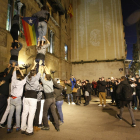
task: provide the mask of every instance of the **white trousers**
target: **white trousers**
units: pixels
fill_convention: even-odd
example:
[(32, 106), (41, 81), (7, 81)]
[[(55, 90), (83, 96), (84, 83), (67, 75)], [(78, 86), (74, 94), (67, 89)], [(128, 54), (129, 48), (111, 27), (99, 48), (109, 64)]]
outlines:
[(42, 101), (41, 99), (41, 104), (39, 117), (39, 124), (42, 124), (43, 113), (43, 109), (45, 100), (44, 98)]
[(0, 122), (0, 124), (3, 124), (5, 122), (10, 111), (10, 96), (7, 100), (7, 107), (3, 116)]
[[(33, 122), (36, 110), (37, 104), (37, 99), (31, 98), (24, 98), (23, 105), (22, 119), (21, 124), (21, 130), (24, 131), (29, 132), (27, 133), (32, 133), (33, 131)], [(27, 115), (28, 117), (28, 124), (26, 124), (27, 120)]]

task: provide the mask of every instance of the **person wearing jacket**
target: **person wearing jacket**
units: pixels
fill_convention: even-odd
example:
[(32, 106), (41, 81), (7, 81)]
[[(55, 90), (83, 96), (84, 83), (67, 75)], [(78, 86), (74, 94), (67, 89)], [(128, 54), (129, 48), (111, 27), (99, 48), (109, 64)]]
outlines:
[(140, 106), (140, 79), (138, 79), (138, 82), (136, 88), (136, 95), (138, 96), (139, 102), (139, 108)]
[(98, 86), (99, 94), (100, 104), (97, 106), (102, 106), (102, 98), (104, 100), (104, 104), (103, 107), (107, 106), (106, 105), (106, 92), (105, 91), (106, 87), (106, 83), (104, 79), (104, 77), (102, 77), (100, 82), (99, 80), (98, 82)]
[(89, 105), (90, 97), (92, 91), (91, 87), (91, 83), (90, 85), (89, 80), (86, 80), (85, 91), (85, 102), (84, 106), (85, 106)]
[[(76, 80), (73, 75), (72, 75), (70, 79), (72, 86), (71, 87), (73, 91), (73, 89), (76, 83)], [(76, 99), (76, 98), (75, 94), (72, 90), (73, 97), (73, 101), (77, 100)]]
[[(22, 104), (21, 96), (22, 98), (24, 84), (26, 83), (26, 76), (23, 80), (23, 74), (20, 70), (19, 67), (15, 67), (12, 78), (11, 85), (11, 89), (10, 104), (10, 110), (8, 118), (7, 127), (7, 133), (11, 133), (11, 127), (12, 119), (14, 112), (15, 108), (16, 110), (16, 132), (20, 131), (20, 116)], [(22, 76), (18, 77), (17, 78), (16, 70), (19, 70)]]
[(76, 98), (76, 105), (81, 105), (78, 103), (81, 96), (82, 84), (81, 85), (80, 80), (77, 80), (75, 86), (76, 89), (77, 87)]
[(115, 85), (114, 78), (110, 83), (110, 87), (109, 85), (111, 97), (112, 101), (112, 105), (116, 105), (115, 104), (114, 102), (116, 98), (115, 93)]
[[(19, 52), (22, 48), (22, 43), (19, 42), (19, 46), (20, 44), (19, 48), (18, 46), (15, 46), (11, 47), (10, 54), (11, 52), (10, 64), (12, 64), (12, 62), (15, 62), (17, 67), (18, 65), (18, 58)], [(18, 44), (18, 41), (17, 42)]]
[(54, 86), (57, 88), (59, 88), (59, 85), (55, 82), (53, 82), (53, 81), (50, 74), (47, 74), (47, 72), (45, 68), (45, 73), (43, 74), (44, 69), (42, 65), (42, 69), (40, 69), (41, 77), (41, 82), (42, 82), (45, 95), (45, 101), (43, 111), (43, 119), (44, 127), (41, 128), (41, 130), (49, 130), (50, 128), (48, 124), (48, 114), (49, 108), (51, 112), (54, 120), (55, 128), (58, 131), (60, 131), (59, 126), (59, 122), (55, 107), (54, 89), (53, 85)]
[(137, 110), (137, 100), (136, 91), (136, 87), (137, 85), (135, 80), (134, 82), (134, 78), (131, 78), (132, 82), (130, 85), (132, 87), (133, 97), (132, 103), (135, 107), (134, 106), (134, 110)]
[[(121, 78), (121, 82), (118, 87), (116, 91), (116, 95), (117, 94), (121, 95), (119, 96), (120, 104), (120, 113), (115, 115), (117, 116), (116, 117), (121, 120), (122, 120), (122, 116), (124, 107), (125, 106), (127, 105), (128, 109), (129, 110), (132, 122), (132, 127), (135, 127), (136, 126), (135, 121), (134, 115), (132, 109), (131, 103), (132, 99), (132, 94), (133, 94), (130, 86), (125, 76), (122, 76)], [(130, 98), (126, 99), (124, 95), (126, 91), (126, 93), (131, 92), (128, 94), (131, 94), (131, 100)]]
[[(40, 73), (37, 73), (36, 75), (36, 70), (34, 70), (36, 63), (35, 61), (34, 64), (34, 65), (28, 75), (26, 80), (26, 84), (25, 88), (26, 92), (25, 93), (25, 97), (23, 103), (22, 122), (21, 120), (21, 134), (25, 134), (29, 136), (32, 135), (33, 135), (33, 122), (36, 110), (37, 104), (37, 94), (39, 90), (39, 85)], [(27, 115), (28, 117), (28, 124), (27, 121)], [(25, 124), (27, 123), (28, 125)]]
[(72, 91), (76, 83), (76, 80), (73, 75), (72, 75), (70, 79), (72, 85), (71, 87)]
[(50, 17), (50, 13), (46, 10), (46, 6), (44, 6), (40, 9), (42, 10), (32, 15), (32, 17), (37, 17), (39, 21), (38, 26), (38, 31), (39, 35), (38, 40), (38, 47), (39, 45), (42, 40), (42, 47), (44, 44), (45, 38), (44, 37), (46, 36), (47, 30), (47, 24)]
[[(56, 87), (55, 85), (54, 87), (55, 101), (57, 102), (55, 102), (58, 113), (59, 114), (60, 122), (59, 124), (62, 125), (64, 122), (63, 114), (62, 110), (62, 106), (64, 101), (63, 102), (63, 97), (62, 92), (63, 88), (60, 84), (60, 80), (58, 80), (57, 79), (57, 83), (54, 84), (58, 86)], [(56, 82), (56, 81), (52, 81), (55, 82)]]
[(92, 85), (94, 92), (94, 93), (97, 97), (96, 89), (97, 91), (97, 84), (96, 80), (93, 80)]
[(1, 120), (6, 109), (7, 105), (7, 99), (9, 96), (9, 85), (12, 74), (15, 66), (15, 64), (13, 61), (12, 67), (9, 73), (7, 75), (7, 71), (9, 70), (10, 65), (8, 65), (8, 67), (3, 71), (5, 72), (1, 73), (0, 82), (1, 80), (0, 93), (0, 120)]
[(15, 41), (18, 41), (18, 32), (21, 32), (22, 34), (24, 33), (20, 30), (19, 23), (19, 19), (20, 17), (23, 18), (19, 15), (17, 14), (13, 16), (11, 24), (11, 28), (10, 33), (13, 39), (13, 44), (17, 46), (17, 42)]
[(66, 81), (65, 82), (66, 91), (68, 102), (69, 106), (70, 104), (70, 97), (71, 95), (71, 100), (72, 104), (75, 104), (73, 101), (72, 88), (72, 84), (70, 80)]

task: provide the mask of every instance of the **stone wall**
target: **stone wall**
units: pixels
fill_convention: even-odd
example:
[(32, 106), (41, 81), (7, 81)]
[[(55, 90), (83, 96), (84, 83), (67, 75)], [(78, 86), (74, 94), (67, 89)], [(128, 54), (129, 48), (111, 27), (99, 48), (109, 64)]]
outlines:
[[(60, 17), (58, 12), (56, 12), (55, 17), (56, 20), (60, 26), (56, 26), (52, 19), (49, 20), (48, 26), (55, 34), (55, 36), (54, 41), (55, 39), (54, 46), (54, 52), (55, 53), (51, 54), (47, 52), (46, 55), (45, 63), (51, 71), (52, 70), (57, 72), (54, 75), (54, 77), (57, 77), (63, 79), (70, 78), (71, 70), (71, 62), (70, 64), (71, 58), (71, 52), (70, 48), (71, 44), (70, 35), (70, 20), (68, 19), (67, 23), (65, 20), (65, 15), (61, 15)], [(1, 0), (0, 3), (1, 7), (0, 10), (1, 14), (0, 19), (0, 62), (1, 68), (0, 66), (0, 71), (2, 71), (7, 67), (5, 66), (9, 63), (10, 55), (10, 48), (12, 40), (12, 38), (9, 32), (9, 31), (6, 30), (7, 12), (8, 0)], [(19, 54), (19, 64), (33, 64), (33, 60), (35, 59), (36, 55), (36, 51), (35, 46), (33, 46), (27, 47), (24, 37), (23, 38), (19, 37), (19, 41), (23, 44), (23, 47)], [(40, 10), (39, 6), (35, 0), (21, 0), (21, 2), (25, 4), (26, 8), (26, 17), (29, 17), (34, 13)], [(64, 45), (67, 44), (68, 46), (68, 61), (65, 61), (64, 56), (65, 52), (64, 51)], [(67, 9), (69, 9), (68, 8), (70, 1), (68, 0), (63, 0), (62, 3)], [(69, 31), (65, 31), (65, 26), (68, 30)], [(46, 36), (47, 38), (48, 34), (48, 32)], [(31, 67), (27, 70), (29, 71)]]
[[(94, 78), (94, 80), (98, 80), (100, 76), (101, 77), (105, 77), (105, 79), (112, 77), (119, 78), (124, 75), (124, 63), (120, 61), (120, 62), (118, 61), (116, 62), (99, 62), (91, 63), (77, 64), (73, 64), (72, 67), (72, 74), (78, 79), (84, 80), (88, 80), (92, 81)], [(121, 72), (118, 70), (121, 68), (123, 68), (123, 71)]]
[(121, 1), (119, 0), (73, 0), (73, 7), (74, 15), (72, 19), (72, 46), (71, 44), (72, 51), (71, 56), (72, 54), (72, 62), (77, 61), (89, 61), (97, 59), (98, 60), (108, 60), (108, 59), (112, 60), (116, 58), (119, 59), (125, 59), (125, 47), (124, 42), (123, 25), (122, 14), (121, 5)]

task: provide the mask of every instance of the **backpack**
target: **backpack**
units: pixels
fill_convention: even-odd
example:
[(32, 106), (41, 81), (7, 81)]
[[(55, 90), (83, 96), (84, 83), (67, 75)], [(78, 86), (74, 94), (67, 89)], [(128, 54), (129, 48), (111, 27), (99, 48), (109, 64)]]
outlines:
[(125, 101), (129, 101), (133, 99), (132, 93), (132, 89), (130, 85), (129, 84), (125, 85), (127, 84), (123, 85), (122, 92), (122, 99)]

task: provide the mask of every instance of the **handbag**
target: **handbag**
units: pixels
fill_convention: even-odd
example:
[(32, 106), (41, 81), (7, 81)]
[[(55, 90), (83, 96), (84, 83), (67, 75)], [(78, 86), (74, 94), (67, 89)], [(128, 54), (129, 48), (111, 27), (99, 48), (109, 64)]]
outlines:
[(72, 92), (77, 92), (78, 88), (73, 88)]

